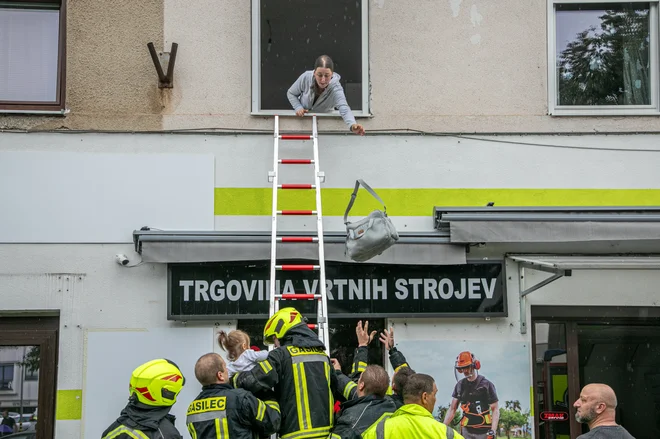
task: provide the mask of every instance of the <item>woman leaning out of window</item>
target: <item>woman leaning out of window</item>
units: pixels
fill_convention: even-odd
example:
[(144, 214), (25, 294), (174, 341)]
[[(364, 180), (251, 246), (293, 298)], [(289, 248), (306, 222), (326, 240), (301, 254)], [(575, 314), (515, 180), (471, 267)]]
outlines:
[(287, 96), (298, 117), (303, 115), (309, 111), (318, 112), (330, 112), (336, 107), (345, 122), (355, 134), (364, 135), (365, 131), (362, 125), (357, 123), (347, 103), (343, 89), (340, 83), (340, 75), (334, 72), (334, 63), (328, 55), (322, 55), (315, 61), (314, 70), (304, 72), (288, 90)]

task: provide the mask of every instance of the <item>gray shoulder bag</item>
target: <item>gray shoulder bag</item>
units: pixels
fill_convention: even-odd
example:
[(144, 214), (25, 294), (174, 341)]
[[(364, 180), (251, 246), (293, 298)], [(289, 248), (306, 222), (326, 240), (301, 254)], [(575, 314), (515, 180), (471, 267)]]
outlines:
[[(395, 243), (399, 238), (398, 234), (392, 222), (387, 216), (386, 207), (382, 200), (368, 184), (359, 178), (356, 183), (344, 216), (344, 222), (347, 230), (345, 254), (353, 260), (359, 262), (364, 262), (380, 254)], [(360, 185), (361, 185), (376, 199), (383, 205), (384, 211), (374, 210), (368, 217), (353, 223), (347, 221), (347, 218), (356, 198)]]

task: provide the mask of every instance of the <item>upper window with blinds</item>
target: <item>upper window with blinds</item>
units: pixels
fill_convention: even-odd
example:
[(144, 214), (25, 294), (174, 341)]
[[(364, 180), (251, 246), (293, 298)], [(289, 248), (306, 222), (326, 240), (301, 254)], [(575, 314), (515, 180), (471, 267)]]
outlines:
[(65, 14), (63, 0), (24, 0), (8, 1), (0, 0), (0, 67), (0, 112), (35, 112), (58, 113), (64, 110), (65, 34)]

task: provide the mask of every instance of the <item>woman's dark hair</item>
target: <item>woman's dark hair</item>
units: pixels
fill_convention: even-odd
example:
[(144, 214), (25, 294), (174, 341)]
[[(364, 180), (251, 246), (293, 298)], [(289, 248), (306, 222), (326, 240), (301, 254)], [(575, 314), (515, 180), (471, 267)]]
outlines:
[(331, 58), (327, 55), (320, 55), (316, 60), (314, 66), (314, 70), (315, 70), (320, 67), (323, 68), (327, 68), (334, 72), (334, 64)]

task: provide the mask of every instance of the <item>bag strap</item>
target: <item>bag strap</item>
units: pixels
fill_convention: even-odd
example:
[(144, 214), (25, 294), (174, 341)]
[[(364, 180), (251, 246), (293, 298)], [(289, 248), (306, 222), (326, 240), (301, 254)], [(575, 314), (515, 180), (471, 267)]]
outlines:
[(360, 185), (364, 187), (367, 191), (370, 194), (377, 200), (378, 200), (384, 209), (384, 213), (386, 214), (386, 207), (383, 201), (373, 189), (362, 179), (357, 179), (355, 185), (355, 187), (348, 205), (344, 215), (344, 224), (347, 224), (347, 218), (350, 211), (351, 210), (357, 195)]

